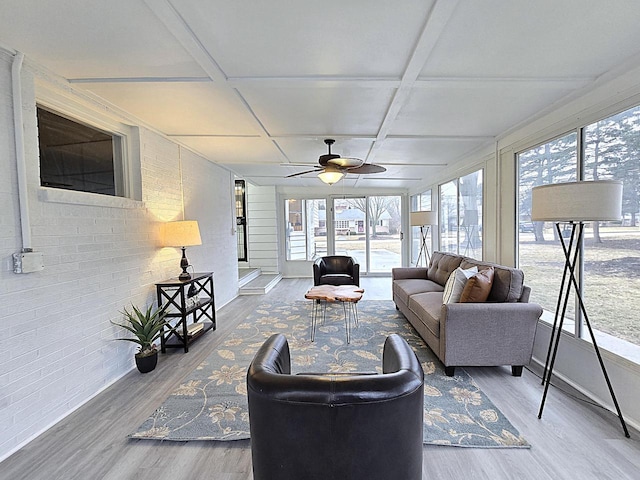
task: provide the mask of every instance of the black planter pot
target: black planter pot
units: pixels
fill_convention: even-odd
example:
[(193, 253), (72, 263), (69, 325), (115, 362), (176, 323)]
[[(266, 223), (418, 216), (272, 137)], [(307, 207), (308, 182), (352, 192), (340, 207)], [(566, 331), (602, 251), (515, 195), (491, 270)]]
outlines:
[(158, 352), (154, 350), (154, 353), (150, 355), (144, 356), (140, 356), (137, 353), (135, 356), (136, 365), (140, 373), (147, 373), (152, 371), (156, 368), (158, 357)]

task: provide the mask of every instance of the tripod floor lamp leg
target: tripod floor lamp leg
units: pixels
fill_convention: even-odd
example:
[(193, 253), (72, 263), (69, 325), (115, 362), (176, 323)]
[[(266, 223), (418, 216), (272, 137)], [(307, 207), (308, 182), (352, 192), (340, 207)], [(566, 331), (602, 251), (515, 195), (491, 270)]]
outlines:
[[(558, 322), (561, 309), (562, 300), (564, 296), (565, 286), (567, 287), (567, 294), (566, 298), (568, 299), (568, 291), (571, 284), (566, 282), (569, 270), (569, 262), (565, 256), (565, 260), (562, 279), (555, 312), (554, 321), (552, 328), (545, 364), (543, 372), (541, 384), (544, 385), (547, 378), (549, 368), (549, 364), (553, 346), (555, 334), (561, 334), (561, 329), (557, 329)], [(571, 246), (573, 243), (573, 239), (576, 229), (574, 224), (572, 230), (570, 244)], [(556, 224), (556, 228), (559, 236), (562, 240), (559, 224)], [(565, 298), (565, 305), (567, 300)]]
[[(575, 275), (575, 267), (580, 249), (584, 225), (580, 221), (577, 239), (575, 235), (578, 224), (573, 224), (568, 249), (566, 246), (558, 224), (556, 226), (561, 242), (565, 258), (565, 269), (563, 276), (558, 306), (560, 305), (560, 298), (564, 295), (563, 306), (556, 332), (556, 322), (558, 318), (557, 307), (547, 358), (543, 380), (545, 387), (539, 411), (537, 418), (541, 418), (547, 395), (555, 362), (569, 298), (572, 284), (579, 303), (579, 307), (584, 319), (591, 337), (592, 343), (616, 410), (626, 437), (630, 437), (629, 433), (611, 383), (591, 326)], [(571, 255), (574, 244), (574, 240), (576, 240), (573, 259), (571, 261)], [(564, 291), (564, 285), (568, 272), (568, 282)]]

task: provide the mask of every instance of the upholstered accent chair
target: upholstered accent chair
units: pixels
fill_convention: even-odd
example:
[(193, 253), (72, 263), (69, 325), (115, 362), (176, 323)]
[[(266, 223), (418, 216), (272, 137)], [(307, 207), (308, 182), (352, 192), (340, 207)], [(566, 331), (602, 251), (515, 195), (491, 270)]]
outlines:
[(350, 256), (343, 256), (336, 255), (320, 257), (313, 263), (314, 285), (321, 285), (325, 284), (334, 285), (355, 285), (359, 286), (359, 264), (355, 258)]
[(383, 347), (382, 374), (359, 374), (315, 373), (291, 375), (289, 345), (283, 334), (275, 334), (268, 339), (257, 352), (248, 370), (247, 385), (254, 480), (324, 480), (331, 479), (354, 480), (385, 480), (392, 479), (417, 480), (422, 479), (424, 386), (424, 373), (415, 354), (403, 338), (395, 334), (388, 337)]

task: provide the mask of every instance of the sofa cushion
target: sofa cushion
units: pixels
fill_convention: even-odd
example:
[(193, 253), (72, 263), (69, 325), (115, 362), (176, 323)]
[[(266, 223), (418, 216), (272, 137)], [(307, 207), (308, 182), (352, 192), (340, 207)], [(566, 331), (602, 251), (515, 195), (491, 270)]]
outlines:
[(442, 307), (442, 292), (427, 292), (413, 295), (410, 297), (408, 307), (425, 325), (428, 329), (436, 338), (440, 338), (440, 318)]
[(459, 267), (463, 257), (457, 255), (441, 252), (434, 252), (431, 259), (428, 270), (428, 279), (434, 281), (440, 285), (444, 286), (450, 275), (455, 269)]
[(460, 303), (472, 303), (485, 302), (487, 299), (491, 290), (494, 276), (494, 267), (489, 267), (483, 269), (469, 279), (466, 283), (459, 300)]
[(459, 267), (451, 273), (451, 274), (444, 287), (443, 299), (443, 303), (456, 303), (458, 302), (467, 282), (469, 279), (479, 272), (477, 267), (472, 267), (468, 269), (463, 269)]
[(443, 292), (443, 287), (433, 281), (421, 279), (400, 279), (393, 281), (393, 292), (403, 303), (408, 305), (409, 301), (409, 297), (417, 293), (432, 292), (430, 291)]
[(518, 302), (522, 294), (524, 278), (524, 272), (518, 269), (491, 263), (479, 261), (466, 257), (461, 262), (461, 268), (469, 268), (476, 265), (480, 270), (484, 267), (494, 267), (494, 275), (493, 284), (487, 301), (492, 302)]

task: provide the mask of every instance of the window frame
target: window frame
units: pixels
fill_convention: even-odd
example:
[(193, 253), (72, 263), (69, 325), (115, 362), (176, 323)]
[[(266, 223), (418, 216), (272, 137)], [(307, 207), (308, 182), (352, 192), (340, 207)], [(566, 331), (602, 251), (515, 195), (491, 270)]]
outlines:
[[(76, 122), (107, 133), (118, 139), (120, 155), (114, 161), (114, 168), (120, 168), (120, 190), (122, 194), (115, 196), (83, 191), (40, 186), (40, 172), (38, 168), (39, 199), (45, 202), (87, 205), (108, 206), (116, 208), (139, 208), (142, 202), (142, 195), (140, 137), (140, 128), (132, 124), (124, 123), (123, 118), (119, 115), (90, 98), (61, 89), (56, 83), (37, 77), (35, 83), (36, 88), (33, 114), (36, 119), (36, 108), (40, 107)], [(38, 129), (36, 120), (35, 129), (36, 142), (38, 140)]]

